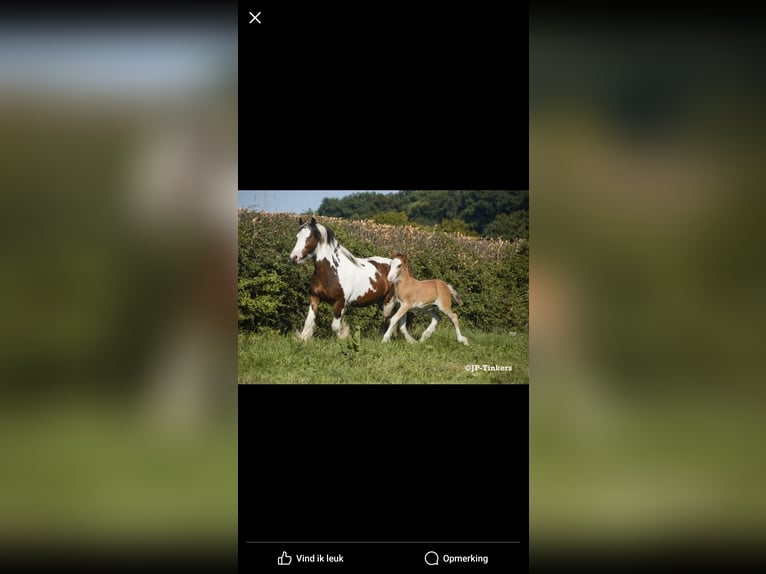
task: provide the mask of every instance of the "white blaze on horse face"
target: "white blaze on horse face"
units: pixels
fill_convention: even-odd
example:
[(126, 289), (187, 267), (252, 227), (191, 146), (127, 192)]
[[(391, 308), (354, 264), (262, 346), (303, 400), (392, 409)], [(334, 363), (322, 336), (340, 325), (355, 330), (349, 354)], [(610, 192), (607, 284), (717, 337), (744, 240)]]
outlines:
[(395, 257), (390, 264), (390, 270), (388, 276), (388, 281), (392, 282), (396, 282), (398, 281), (401, 268), (401, 260)]
[(290, 260), (300, 264), (306, 259), (302, 256), (305, 245), (311, 234), (309, 227), (305, 227), (300, 229), (296, 236), (296, 243), (290, 255)]

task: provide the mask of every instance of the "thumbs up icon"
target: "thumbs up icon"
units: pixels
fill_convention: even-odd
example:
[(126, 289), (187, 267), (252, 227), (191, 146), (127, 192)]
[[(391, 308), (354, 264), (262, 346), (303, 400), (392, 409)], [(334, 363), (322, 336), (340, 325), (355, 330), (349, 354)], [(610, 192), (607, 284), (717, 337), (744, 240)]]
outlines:
[(292, 557), (289, 555), (287, 555), (286, 551), (283, 551), (282, 555), (277, 558), (278, 565), (283, 566), (288, 566), (290, 565), (292, 561)]

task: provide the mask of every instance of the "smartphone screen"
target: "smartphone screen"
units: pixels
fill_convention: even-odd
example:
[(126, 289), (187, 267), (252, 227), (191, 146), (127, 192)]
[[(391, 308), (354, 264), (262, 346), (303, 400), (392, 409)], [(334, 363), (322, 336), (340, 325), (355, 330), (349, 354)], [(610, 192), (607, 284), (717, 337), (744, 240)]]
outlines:
[(239, 521), (238, 563), (240, 571), (515, 571), (528, 569), (529, 494), (529, 341), (528, 14), (524, 7), (415, 9), (409, 6), (310, 6), (256, 2), (239, 6), (238, 381)]

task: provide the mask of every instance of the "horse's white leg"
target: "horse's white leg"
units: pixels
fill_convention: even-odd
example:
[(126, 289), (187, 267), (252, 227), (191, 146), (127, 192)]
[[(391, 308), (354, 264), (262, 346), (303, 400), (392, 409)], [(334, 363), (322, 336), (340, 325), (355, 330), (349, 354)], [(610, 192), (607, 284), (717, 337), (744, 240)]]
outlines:
[(302, 332), (298, 336), (299, 339), (304, 341), (312, 337), (315, 329), (317, 312), (318, 310), (319, 298), (312, 295), (310, 300), (310, 304), (308, 312)]
[(441, 318), (437, 309), (432, 305), (429, 310), (432, 317), (432, 321), (428, 327), (423, 333), (420, 338), (421, 342), (431, 336), (435, 330)]
[(341, 316), (341, 323), (340, 330), (338, 334), (339, 338), (344, 339), (350, 336), (350, 327), (347, 321)]
[(407, 311), (409, 310), (409, 306), (402, 304), (398, 311), (392, 318), (389, 326), (386, 332), (383, 337), (383, 342), (387, 342), (389, 341), (398, 321), (405, 316)]
[(334, 312), (332, 324), (332, 329), (337, 335), (341, 339), (348, 337), (350, 333), (350, 326), (342, 319), (345, 312), (345, 301), (337, 301), (334, 306)]

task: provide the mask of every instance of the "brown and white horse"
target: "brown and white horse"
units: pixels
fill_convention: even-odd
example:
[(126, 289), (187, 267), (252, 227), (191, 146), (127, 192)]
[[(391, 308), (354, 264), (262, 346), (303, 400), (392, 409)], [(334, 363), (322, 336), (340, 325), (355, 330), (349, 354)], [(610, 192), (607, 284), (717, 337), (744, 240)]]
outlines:
[[(388, 278), (391, 259), (377, 256), (366, 258), (356, 257), (338, 242), (332, 230), (318, 223), (313, 216), (308, 223), (299, 218), (300, 227), (296, 237), (296, 243), (290, 255), (291, 261), (300, 264), (313, 257), (315, 261), (315, 268), (310, 287), (310, 305), (303, 329), (298, 338), (302, 340), (308, 340), (314, 333), (319, 302), (323, 301), (333, 305), (332, 329), (340, 339), (349, 335), (349, 325), (342, 319), (347, 307), (363, 307), (379, 303), (383, 311), (384, 321), (388, 319), (394, 310), (396, 303), (393, 283)], [(396, 324), (393, 329), (389, 326), (388, 331), (394, 332)]]
[[(420, 281), (412, 277), (409, 262), (406, 254), (396, 254), (392, 259), (388, 276), (388, 280), (394, 283), (395, 287), (396, 298), (401, 306), (397, 312), (391, 320), (391, 325), (395, 325), (398, 320), (412, 308), (420, 309), (428, 307), (432, 317), (431, 323), (421, 336), (421, 342), (431, 336), (441, 318), (437, 308), (447, 315), (451, 320), (455, 328), (458, 342), (468, 345), (468, 339), (461, 334), (457, 316), (451, 309), (451, 299), (454, 298), (458, 304), (462, 304), (462, 300), (452, 286), (441, 280), (432, 280)], [(383, 342), (388, 342), (393, 332), (390, 325), (383, 338)], [(408, 342), (412, 343), (416, 340), (410, 336), (406, 329), (401, 329)]]

